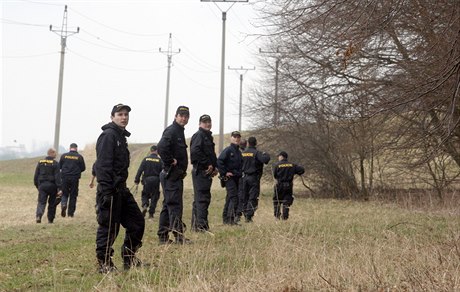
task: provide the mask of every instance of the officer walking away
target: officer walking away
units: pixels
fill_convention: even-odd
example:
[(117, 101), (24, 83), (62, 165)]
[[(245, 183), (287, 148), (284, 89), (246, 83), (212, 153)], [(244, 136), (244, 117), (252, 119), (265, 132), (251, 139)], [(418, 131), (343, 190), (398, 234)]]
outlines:
[(59, 162), (60, 170), (61, 168), (62, 185), (63, 193), (61, 203), (61, 216), (66, 218), (66, 212), (68, 207), (68, 216), (73, 217), (75, 212), (79, 188), (79, 181), (81, 177), (81, 173), (86, 170), (85, 162), (83, 156), (76, 151), (78, 147), (76, 143), (72, 143), (70, 146), (70, 151), (61, 155)]
[(206, 114), (199, 117), (199, 130), (192, 136), (190, 144), (190, 150), (191, 162), (193, 166), (192, 177), (194, 192), (194, 200), (192, 206), (192, 226), (190, 230), (200, 232), (209, 231), (208, 210), (211, 200), (211, 193), (212, 177), (217, 174), (217, 158), (215, 152), (215, 145), (211, 131), (212, 125), (211, 117)]
[(184, 128), (189, 119), (189, 108), (185, 106), (179, 106), (176, 111), (175, 119), (172, 124), (165, 129), (158, 144), (158, 151), (163, 161), (163, 169), (160, 175), (160, 179), (163, 191), (164, 197), (162, 209), (160, 214), (158, 234), (160, 244), (165, 244), (172, 243), (169, 238), (169, 231), (175, 236), (175, 243), (180, 244), (191, 243), (189, 239), (186, 239), (184, 235), (185, 229), (185, 225), (182, 220), (183, 208), (183, 179), (185, 178), (188, 165), (188, 160), (187, 147), (184, 134)]
[[(237, 207), (238, 212), (237, 214), (236, 221), (239, 222), (243, 213), (244, 197), (243, 186), (243, 176), (241, 176), (240, 179), (239, 183), (238, 196), (238, 209)], [(247, 146), (247, 140), (243, 138), (240, 139), (239, 148), (241, 152), (245, 151), (245, 150)]]
[(293, 193), (293, 179), (296, 174), (301, 175), (305, 172), (305, 169), (301, 166), (288, 162), (288, 155), (285, 151), (281, 151), (278, 155), (278, 161), (273, 166), (273, 175), (276, 181), (276, 185), (274, 187), (273, 206), (274, 204), (274, 216), (278, 219), (282, 218), (283, 220), (287, 220), (289, 216), (289, 209), (292, 204), (294, 200)]
[(60, 189), (61, 187), (61, 180), (59, 166), (58, 162), (55, 159), (57, 154), (55, 148), (50, 148), (47, 152), (47, 156), (38, 162), (34, 176), (34, 184), (38, 191), (38, 202), (36, 212), (36, 223), (41, 223), (41, 219), (44, 213), (47, 202), (48, 202), (48, 208), (47, 213), (48, 223), (53, 223), (56, 211), (56, 196), (61, 196), (62, 192)]
[(161, 172), (163, 167), (161, 158), (158, 155), (158, 147), (154, 145), (150, 147), (150, 155), (143, 159), (135, 177), (134, 183), (138, 186), (139, 182), (142, 182), (143, 186), (142, 194), (141, 198), (142, 202), (142, 213), (144, 218), (148, 210), (149, 214), (149, 218), (153, 218), (155, 211), (160, 195), (160, 180), (159, 176)]
[(130, 107), (119, 103), (113, 107), (111, 114), (111, 122), (101, 127), (103, 131), (96, 142), (96, 155), (97, 193), (96, 198), (98, 211), (97, 216), (98, 226), (96, 240), (96, 253), (100, 273), (108, 273), (117, 270), (112, 260), (113, 252), (112, 246), (119, 232), (120, 225), (127, 229), (121, 251), (125, 271), (135, 266), (141, 266), (141, 261), (134, 255), (142, 245), (142, 241), (145, 225), (145, 220), (133, 196), (127, 187), (126, 183), (130, 161), (130, 155), (126, 138), (131, 134), (126, 130), (129, 120)]
[(242, 173), (242, 157), (240, 149), (239, 151), (239, 146), (241, 135), (239, 131), (233, 131), (231, 134), (231, 144), (222, 151), (217, 160), (217, 164), (221, 180), (221, 185), (226, 188), (227, 194), (222, 216), (223, 216), (223, 224), (238, 225), (238, 213), (237, 215), (238, 207), (238, 198), (239, 184)]
[(239, 147), (241, 152), (242, 152), (246, 149), (247, 145), (247, 140), (243, 138), (240, 139)]
[(247, 222), (252, 222), (254, 214), (257, 209), (260, 191), (260, 182), (263, 172), (263, 165), (268, 163), (270, 160), (270, 156), (265, 152), (258, 151), (256, 147), (257, 141), (255, 137), (248, 137), (248, 147), (242, 152), (243, 164), (242, 168), (243, 174), (242, 199), (241, 200), (240, 210), (244, 215)]
[(89, 185), (90, 188), (93, 188), (95, 184), (94, 183), (94, 182), (96, 178), (96, 162), (94, 162), (92, 166), (91, 173), (92, 176)]

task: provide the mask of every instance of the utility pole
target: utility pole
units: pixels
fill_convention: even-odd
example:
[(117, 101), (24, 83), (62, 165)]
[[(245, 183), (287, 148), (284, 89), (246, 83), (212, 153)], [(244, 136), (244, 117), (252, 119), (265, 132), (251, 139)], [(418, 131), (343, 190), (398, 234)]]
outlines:
[(276, 51), (263, 51), (263, 50), (259, 48), (259, 52), (262, 53), (273, 55), (275, 55), (276, 60), (275, 63), (275, 82), (274, 103), (274, 116), (273, 123), (276, 128), (279, 124), (279, 117), (278, 96), (278, 90), (279, 70), (279, 66), (281, 57), (280, 54), (279, 50), (277, 47)]
[(53, 29), (52, 25), (50, 25), (50, 31), (54, 32), (59, 35), (60, 35), (61, 39), (60, 64), (59, 76), (58, 91), (57, 106), (56, 113), (55, 130), (54, 143), (54, 147), (58, 153), (59, 151), (60, 124), (61, 117), (62, 97), (63, 84), (64, 64), (64, 60), (66, 44), (67, 37), (79, 32), (79, 26), (76, 31), (67, 31), (67, 5), (65, 5), (62, 27), (57, 29)]
[(168, 61), (167, 70), (167, 77), (166, 92), (165, 111), (164, 124), (164, 128), (166, 128), (168, 124), (168, 120), (169, 102), (169, 97), (170, 77), (170, 72), (172, 61), (172, 56), (177, 54), (181, 52), (179, 48), (175, 53), (172, 49), (172, 35), (170, 32), (169, 36), (168, 49), (167, 51), (162, 51), (161, 47), (159, 48), (159, 52), (167, 55), (167, 63)]
[[(201, 0), (201, 2), (212, 2), (221, 10), (222, 14), (222, 42), (221, 65), (221, 69), (220, 92), (220, 108), (219, 131), (219, 138), (218, 153), (222, 152), (223, 148), (224, 136), (224, 105), (225, 71), (225, 42), (226, 20), (226, 16), (227, 12), (231, 9), (236, 2), (247, 2), (250, 0)], [(230, 7), (224, 12), (215, 2), (221, 2), (232, 3)]]
[(242, 117), (242, 97), (243, 79), (243, 75), (247, 73), (247, 71), (251, 70), (255, 70), (255, 66), (252, 68), (243, 68), (243, 66), (242, 66), (239, 68), (231, 68), (229, 65), (228, 69), (231, 70), (236, 70), (237, 72), (240, 76), (240, 86), (239, 105), (239, 120), (238, 129), (241, 133)]

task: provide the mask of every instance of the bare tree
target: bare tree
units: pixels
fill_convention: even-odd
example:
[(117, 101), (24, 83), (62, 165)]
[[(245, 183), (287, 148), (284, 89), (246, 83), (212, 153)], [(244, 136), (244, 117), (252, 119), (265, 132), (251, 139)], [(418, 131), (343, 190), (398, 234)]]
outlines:
[[(458, 151), (460, 138), (460, 108), (458, 100), (460, 87), (460, 6), (458, 0), (442, 1), (414, 0), (372, 1), (350, 0), (345, 1), (319, 0), (301, 1), (279, 0), (260, 1), (261, 19), (267, 29), (267, 46), (283, 52), (278, 81), (279, 94), (276, 106), (279, 112), (280, 136), (292, 133), (292, 138), (298, 139), (303, 138), (300, 145), (309, 145), (303, 148), (315, 151), (316, 157), (307, 156), (319, 175), (324, 175), (324, 168), (330, 173), (323, 179), (334, 184), (336, 189), (351, 195), (359, 190), (355, 172), (357, 163), (361, 194), (366, 193), (365, 170), (368, 169), (368, 185), (372, 187), (373, 159), (376, 150), (392, 144), (393, 140), (404, 141), (414, 147), (421, 147), (428, 136), (433, 143), (418, 158), (421, 163), (431, 161), (439, 153), (447, 153), (460, 167), (460, 155)], [(265, 85), (263, 90), (254, 95), (258, 105), (263, 104), (253, 113), (265, 117), (273, 112), (273, 95)], [(390, 127), (389, 113), (397, 116), (399, 128), (391, 135), (386, 132)], [(273, 66), (267, 66), (267, 80), (273, 80)], [(259, 125), (270, 128), (271, 121)]]

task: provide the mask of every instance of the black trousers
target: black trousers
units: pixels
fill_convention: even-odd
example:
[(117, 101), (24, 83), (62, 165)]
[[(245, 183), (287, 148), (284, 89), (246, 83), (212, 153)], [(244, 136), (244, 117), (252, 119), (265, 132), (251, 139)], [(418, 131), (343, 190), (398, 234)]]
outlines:
[(165, 178), (165, 173), (163, 170), (160, 174), (160, 179), (163, 190), (164, 199), (159, 221), (159, 228), (157, 234), (159, 237), (160, 241), (167, 241), (169, 237), (169, 232), (172, 232), (175, 237), (182, 237), (185, 230), (185, 225), (182, 220), (183, 208), (183, 179), (181, 178), (177, 179)]
[(224, 207), (222, 217), (223, 215), (223, 224), (234, 224), (238, 222), (235, 220), (238, 216), (238, 201), (239, 183), (240, 177), (231, 177), (226, 181), (226, 185), (225, 185), (227, 193)]
[(55, 201), (56, 201), (57, 188), (56, 183), (52, 182), (45, 181), (40, 183), (38, 189), (39, 193), (38, 196), (38, 200), (36, 212), (36, 216), (41, 218), (44, 214), (47, 202), (48, 202), (48, 208), (47, 217), (49, 221), (53, 221), (55, 217), (56, 209)]
[(76, 208), (77, 199), (79, 190), (79, 178), (77, 177), (64, 177), (62, 180), (62, 194), (61, 205), (62, 207), (66, 206), (68, 207), (67, 211), (69, 216), (73, 216), (75, 212)]
[(194, 192), (194, 200), (192, 206), (192, 214), (191, 229), (195, 231), (200, 231), (209, 230), (208, 214), (208, 210), (211, 200), (211, 192), (212, 178), (210, 175), (206, 175), (205, 170), (197, 170), (194, 166), (192, 173), (192, 177)]
[(152, 176), (148, 177), (144, 177), (144, 184), (142, 192), (141, 201), (142, 199), (142, 207), (149, 207), (149, 214), (153, 215), (155, 212), (156, 207), (160, 196), (160, 178), (157, 176)]
[(122, 257), (133, 255), (142, 245), (142, 241), (145, 225), (145, 220), (140, 210), (138, 205), (133, 196), (127, 188), (121, 189), (112, 194), (103, 196), (100, 192), (98, 185), (97, 200), (97, 220), (99, 225), (97, 230), (96, 241), (96, 254), (98, 259), (107, 262), (109, 258), (113, 255), (113, 244), (118, 235), (120, 229), (120, 225), (126, 229), (126, 232), (122, 249)]
[(241, 211), (247, 219), (251, 219), (254, 215), (256, 210), (257, 210), (260, 192), (260, 180), (259, 175), (255, 174), (250, 175), (245, 175), (242, 180), (243, 185), (239, 187), (242, 189), (241, 196), (240, 202), (241, 200), (241, 205), (240, 209)]
[(293, 203), (294, 199), (293, 194), (293, 186), (292, 182), (281, 182), (276, 184), (274, 188), (273, 204), (274, 206), (274, 216), (279, 219), (281, 218), (285, 220), (289, 219), (289, 208)]

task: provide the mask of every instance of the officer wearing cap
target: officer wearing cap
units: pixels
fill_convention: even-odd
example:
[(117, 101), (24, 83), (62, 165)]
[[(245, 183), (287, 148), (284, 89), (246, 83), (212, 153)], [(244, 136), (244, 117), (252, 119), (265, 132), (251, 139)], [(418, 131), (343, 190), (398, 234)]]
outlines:
[(59, 162), (61, 172), (62, 184), (62, 189), (63, 193), (61, 203), (61, 216), (66, 218), (66, 211), (68, 211), (68, 216), (73, 218), (76, 208), (76, 206), (79, 189), (79, 181), (81, 177), (81, 173), (86, 170), (85, 162), (83, 156), (77, 152), (78, 148), (77, 143), (70, 143), (70, 151), (61, 155)]
[(278, 219), (282, 218), (283, 220), (287, 220), (289, 216), (289, 209), (292, 204), (294, 199), (293, 194), (293, 179), (296, 174), (301, 175), (306, 171), (303, 167), (287, 161), (288, 155), (285, 151), (281, 151), (278, 155), (278, 161), (274, 164), (272, 169), (274, 178), (275, 178), (276, 182), (274, 189), (273, 203), (274, 207), (274, 216)]
[(56, 211), (56, 196), (60, 196), (62, 194), (61, 187), (61, 177), (58, 162), (55, 160), (56, 156), (56, 151), (54, 148), (50, 148), (47, 152), (47, 156), (39, 161), (36, 167), (34, 178), (34, 186), (39, 190), (36, 214), (36, 223), (40, 223), (45, 210), (46, 204), (48, 202), (47, 218), (49, 223), (53, 223)]
[(96, 151), (97, 157), (96, 161), (97, 187), (97, 217), (98, 225), (96, 241), (96, 252), (100, 273), (107, 273), (117, 270), (112, 260), (113, 250), (112, 246), (118, 234), (121, 224), (126, 230), (125, 238), (121, 248), (124, 270), (142, 264), (135, 254), (142, 245), (142, 241), (145, 225), (145, 220), (133, 196), (127, 187), (126, 183), (130, 161), (130, 155), (126, 138), (131, 134), (126, 130), (129, 120), (130, 107), (119, 103), (113, 107), (111, 114), (111, 122), (101, 127), (103, 131), (96, 142)]
[(240, 210), (244, 215), (247, 222), (252, 222), (256, 209), (257, 210), (260, 191), (260, 180), (263, 173), (263, 165), (268, 163), (270, 159), (269, 153), (258, 151), (256, 147), (257, 141), (255, 137), (249, 137), (247, 141), (249, 146), (242, 152), (243, 164), (242, 168), (243, 174), (242, 199), (240, 201), (242, 204), (238, 207), (242, 208)]
[(137, 185), (142, 181), (143, 187), (141, 198), (142, 202), (142, 211), (144, 218), (148, 210), (149, 213), (149, 218), (153, 218), (155, 211), (160, 195), (160, 180), (159, 176), (162, 170), (163, 166), (162, 161), (157, 152), (158, 149), (156, 145), (150, 146), (150, 155), (143, 159), (135, 177), (134, 183)]
[(215, 146), (211, 130), (212, 126), (211, 116), (204, 114), (199, 119), (199, 130), (192, 136), (190, 144), (190, 150), (191, 162), (193, 166), (192, 177), (194, 192), (194, 200), (192, 206), (192, 225), (191, 230), (201, 232), (209, 230), (208, 214), (208, 210), (211, 200), (211, 193), (212, 177), (217, 174), (217, 158), (215, 152)]
[(185, 225), (182, 220), (183, 208), (183, 180), (185, 176), (188, 165), (188, 160), (187, 147), (184, 134), (185, 126), (188, 122), (190, 114), (187, 106), (179, 106), (176, 111), (175, 119), (172, 124), (165, 129), (158, 144), (158, 151), (163, 161), (163, 170), (160, 175), (164, 198), (159, 220), (159, 229), (157, 233), (160, 244), (166, 244), (171, 242), (169, 239), (169, 231), (175, 236), (175, 243), (182, 244), (191, 242), (184, 237)]
[(238, 195), (239, 183), (242, 173), (241, 169), (242, 167), (242, 157), (240, 149), (239, 151), (239, 146), (241, 135), (239, 131), (233, 131), (231, 134), (230, 145), (222, 151), (217, 160), (217, 164), (221, 180), (225, 181), (225, 186), (227, 194), (222, 216), (223, 216), (223, 224), (237, 225), (238, 215), (237, 213), (238, 209)]

